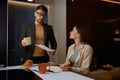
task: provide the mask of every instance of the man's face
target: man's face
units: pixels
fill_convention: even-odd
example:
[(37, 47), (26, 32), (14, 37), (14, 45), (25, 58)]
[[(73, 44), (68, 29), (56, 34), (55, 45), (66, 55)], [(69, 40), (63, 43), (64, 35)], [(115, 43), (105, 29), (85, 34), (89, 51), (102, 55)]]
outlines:
[(35, 16), (35, 20), (40, 23), (42, 23), (44, 20), (45, 15), (45, 11), (38, 9), (40, 10), (36, 10), (34, 14)]

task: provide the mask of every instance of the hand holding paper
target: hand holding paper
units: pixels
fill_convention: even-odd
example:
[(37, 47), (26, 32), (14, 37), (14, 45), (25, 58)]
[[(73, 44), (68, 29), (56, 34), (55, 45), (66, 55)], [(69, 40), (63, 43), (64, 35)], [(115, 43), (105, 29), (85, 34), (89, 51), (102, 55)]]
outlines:
[(35, 46), (37, 46), (47, 51), (49, 51), (54, 52), (55, 50), (49, 48), (41, 44), (35, 44)]
[(50, 56), (52, 56), (56, 53), (53, 51), (47, 51), (47, 54)]

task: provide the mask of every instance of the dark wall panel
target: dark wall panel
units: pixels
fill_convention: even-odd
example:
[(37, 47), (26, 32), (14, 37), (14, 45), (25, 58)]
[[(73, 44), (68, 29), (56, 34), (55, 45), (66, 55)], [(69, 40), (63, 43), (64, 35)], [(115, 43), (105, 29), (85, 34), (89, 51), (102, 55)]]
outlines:
[(20, 2), (15, 1), (9, 2), (8, 9), (8, 41), (9, 39), (8, 44), (8, 61), (9, 65), (14, 65), (21, 64), (22, 62), (23, 54), (24, 56), (23, 49), (20, 49), (19, 46), (20, 40), (20, 36), (21, 30), (23, 26), (24, 25), (30, 22), (34, 21), (34, 10), (36, 5), (31, 4), (27, 3)]
[[(20, 36), (22, 27), (26, 24), (34, 21), (34, 11), (36, 7), (38, 4), (29, 3), (25, 2), (14, 1), (10, 1), (8, 5), (8, 41), (9, 39), (8, 44), (8, 57), (9, 65), (16, 65), (24, 63), (22, 62), (24, 53), (23, 51), (24, 51), (23, 49), (19, 48), (20, 40)], [(45, 20), (46, 24), (47, 22), (47, 17)]]
[(5, 67), (6, 63), (6, 53), (7, 43), (6, 45), (7, 41), (7, 0), (0, 0), (0, 66), (3, 66), (4, 65)]
[[(120, 63), (117, 62), (120, 61), (120, 41), (114, 41), (114, 38), (115, 36), (119, 37), (120, 39), (120, 5), (118, 4), (109, 3), (99, 0), (74, 0), (72, 3), (72, 0), (67, 0), (67, 30), (66, 28), (67, 35), (67, 47), (73, 43), (74, 42), (69, 39), (69, 33), (72, 29), (75, 24), (84, 24), (89, 27), (88, 28), (87, 31), (89, 34), (88, 33), (90, 43), (93, 47), (94, 51), (94, 57), (97, 58), (97, 63), (99, 68), (101, 68), (103, 64), (111, 64), (115, 66), (120, 66)], [(116, 35), (115, 34), (115, 28), (117, 27), (119, 33)]]

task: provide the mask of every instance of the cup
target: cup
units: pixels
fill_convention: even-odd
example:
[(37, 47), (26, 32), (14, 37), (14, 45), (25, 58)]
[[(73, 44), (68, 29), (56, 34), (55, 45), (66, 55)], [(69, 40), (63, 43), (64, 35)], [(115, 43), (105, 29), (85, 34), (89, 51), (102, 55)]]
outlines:
[(38, 63), (38, 69), (41, 74), (45, 74), (47, 70), (47, 63)]
[(23, 39), (26, 44), (27, 45), (31, 45), (31, 37), (26, 37)]

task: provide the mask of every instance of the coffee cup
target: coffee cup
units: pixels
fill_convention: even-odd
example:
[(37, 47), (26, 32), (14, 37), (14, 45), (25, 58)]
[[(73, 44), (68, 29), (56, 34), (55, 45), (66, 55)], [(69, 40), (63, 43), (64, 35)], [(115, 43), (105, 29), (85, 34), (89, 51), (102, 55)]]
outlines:
[(47, 63), (38, 63), (38, 69), (40, 73), (41, 74), (45, 74), (47, 70)]
[(31, 45), (31, 37), (26, 37), (23, 39), (27, 46), (30, 45)]

